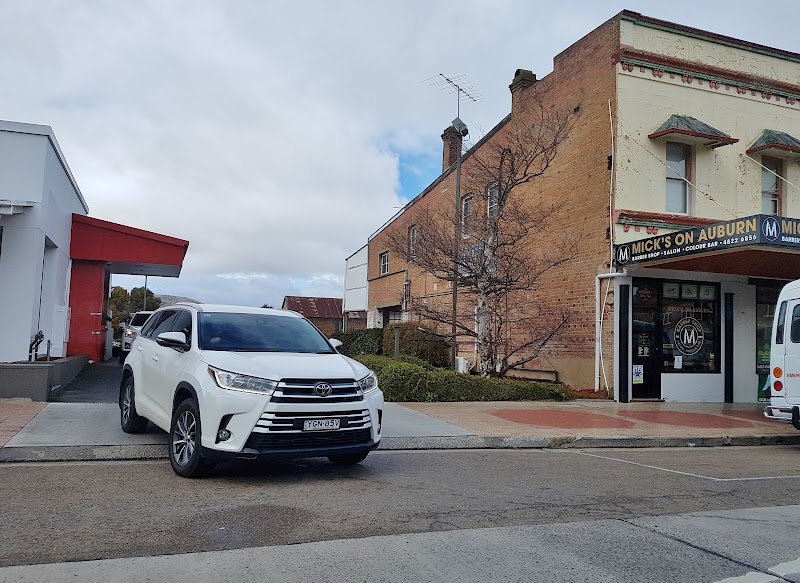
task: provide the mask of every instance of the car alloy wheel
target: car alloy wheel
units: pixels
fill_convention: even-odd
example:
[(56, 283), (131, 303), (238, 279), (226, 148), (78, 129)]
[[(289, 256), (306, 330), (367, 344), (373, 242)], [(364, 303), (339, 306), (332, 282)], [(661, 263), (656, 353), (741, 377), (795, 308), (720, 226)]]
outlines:
[(127, 383), (124, 389), (124, 394), (123, 398), (121, 415), (123, 424), (128, 424), (130, 419), (131, 408), (132, 398), (132, 386)]
[(133, 377), (129, 375), (126, 379), (121, 392), (121, 396), (119, 404), (120, 408), (120, 418), (121, 428), (127, 433), (141, 433), (145, 431), (148, 424), (148, 420), (137, 413), (135, 402), (135, 391)]
[(172, 440), (173, 456), (177, 464), (181, 466), (185, 466), (192, 460), (196, 446), (197, 425), (196, 420), (191, 410), (184, 410), (178, 418)]
[(214, 467), (214, 463), (204, 458), (200, 440), (202, 433), (201, 418), (197, 402), (193, 397), (182, 401), (174, 411), (170, 428), (169, 458), (173, 469), (179, 476), (189, 478), (201, 477)]

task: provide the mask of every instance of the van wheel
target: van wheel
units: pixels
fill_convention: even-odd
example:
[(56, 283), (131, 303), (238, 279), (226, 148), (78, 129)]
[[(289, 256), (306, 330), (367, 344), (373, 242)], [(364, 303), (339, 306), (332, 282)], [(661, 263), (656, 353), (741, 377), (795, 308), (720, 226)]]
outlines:
[(369, 452), (364, 452), (366, 453), (354, 454), (340, 455), (328, 456), (329, 461), (335, 465), (346, 466), (358, 464), (366, 458)]
[(126, 380), (122, 390), (122, 396), (120, 406), (120, 417), (122, 430), (127, 433), (141, 433), (145, 431), (148, 423), (147, 419), (138, 415), (136, 411), (135, 400), (134, 381), (133, 376), (129, 376)]
[(171, 424), (169, 444), (169, 457), (174, 472), (181, 477), (190, 478), (202, 477), (214, 465), (202, 457), (201, 437), (201, 429), (199, 408), (194, 398), (183, 400), (174, 411)]

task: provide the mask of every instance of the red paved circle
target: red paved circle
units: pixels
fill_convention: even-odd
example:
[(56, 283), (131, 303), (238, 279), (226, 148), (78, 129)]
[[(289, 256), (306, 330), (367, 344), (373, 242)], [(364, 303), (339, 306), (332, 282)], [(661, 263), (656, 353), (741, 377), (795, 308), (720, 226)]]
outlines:
[(764, 423), (772, 425), (775, 422), (764, 417), (763, 413), (759, 411), (735, 410), (724, 410), (720, 412), (724, 415), (742, 419), (746, 419), (750, 421)]
[(527, 410), (505, 409), (496, 411), (493, 415), (515, 423), (548, 427), (565, 428), (614, 428), (625, 429), (633, 427), (635, 423), (606, 415), (569, 411), (543, 410)]
[(753, 428), (752, 423), (743, 420), (717, 415), (686, 412), (662, 411), (635, 411), (631, 412), (620, 412), (619, 415), (651, 423), (686, 427), (707, 428)]

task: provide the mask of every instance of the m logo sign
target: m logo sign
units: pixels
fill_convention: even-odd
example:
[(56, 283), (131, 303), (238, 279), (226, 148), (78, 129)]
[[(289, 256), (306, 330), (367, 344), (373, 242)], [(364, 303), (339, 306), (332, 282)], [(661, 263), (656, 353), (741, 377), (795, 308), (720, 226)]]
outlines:
[(679, 321), (675, 329), (674, 336), (675, 344), (679, 351), (685, 355), (694, 355), (702, 349), (704, 341), (704, 334), (702, 325), (696, 318), (686, 317)]
[(623, 265), (629, 262), (631, 257), (630, 247), (627, 245), (622, 245), (617, 248), (616, 257), (617, 264)]
[(781, 230), (779, 221), (775, 217), (769, 216), (764, 219), (762, 225), (762, 232), (764, 237), (769, 241), (775, 241), (779, 238)]

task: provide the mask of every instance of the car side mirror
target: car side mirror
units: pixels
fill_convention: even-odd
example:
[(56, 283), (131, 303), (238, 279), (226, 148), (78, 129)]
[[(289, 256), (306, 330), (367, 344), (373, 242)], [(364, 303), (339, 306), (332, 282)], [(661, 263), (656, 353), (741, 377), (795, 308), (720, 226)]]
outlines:
[(185, 334), (182, 332), (163, 332), (157, 336), (156, 340), (159, 345), (171, 348), (182, 349), (188, 349), (187, 339)]
[(343, 345), (343, 344), (340, 340), (330, 338), (332, 339), (329, 339), (330, 344), (335, 348), (333, 349), (337, 349)]

